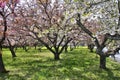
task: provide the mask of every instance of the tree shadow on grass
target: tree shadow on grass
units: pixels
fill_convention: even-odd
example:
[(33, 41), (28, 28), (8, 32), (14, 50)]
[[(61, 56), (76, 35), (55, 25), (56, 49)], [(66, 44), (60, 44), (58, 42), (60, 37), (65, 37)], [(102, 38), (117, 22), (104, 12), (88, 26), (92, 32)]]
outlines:
[[(68, 79), (73, 80), (77, 80), (82, 77), (83, 77), (81, 71), (77, 70), (73, 70), (71, 66), (69, 65), (71, 64), (66, 64), (66, 61), (64, 64), (64, 60), (56, 61), (52, 59), (47, 59), (43, 61), (41, 60), (34, 60), (30, 61), (27, 63), (24, 62), (23, 64), (22, 62), (20, 63), (16, 63), (16, 65), (14, 64), (15, 65), (10, 65), (14, 67), (17, 66), (18, 67), (16, 71), (11, 71), (10, 74), (8, 74), (2, 75), (2, 78), (0, 78), (2, 80), (8, 79), (11, 80), (28, 80), (26, 79), (30, 78), (34, 79), (35, 77), (39, 77), (36, 79), (34, 80), (40, 80), (38, 79), (40, 76), (41, 76), (45, 78), (45, 80), (57, 80), (55, 79), (62, 80)], [(18, 65), (19, 64), (19, 67)], [(22, 74), (19, 74), (20, 73)]]
[(111, 80), (119, 80), (120, 78), (120, 76), (116, 76), (113, 72), (112, 69), (107, 69), (106, 71), (108, 75), (108, 79)]
[(24, 77), (19, 75), (19, 74), (10, 75), (9, 73), (3, 74), (4, 73), (0, 73), (0, 80), (25, 80), (25, 78)]
[[(113, 80), (118, 80), (116, 79), (120, 78), (113, 74), (112, 70), (109, 70), (105, 72), (109, 75), (104, 75), (104, 71), (99, 70), (98, 66), (96, 62), (97, 59), (93, 57), (92, 59), (92, 56), (93, 55), (85, 56), (88, 55), (86, 52), (84, 54), (81, 50), (82, 56), (80, 53), (78, 57), (78, 52), (74, 53), (73, 52), (69, 53), (69, 57), (68, 55), (61, 57), (64, 58), (58, 61), (55, 61), (53, 58), (39, 55), (40, 54), (32, 55), (24, 55), (17, 58), (15, 58), (14, 62), (9, 62), (9, 66), (13, 67), (9, 69), (11, 69), (11, 70), (9, 74), (1, 75), (0, 80), (6, 80), (4, 79), (13, 80), (28, 80), (26, 79), (33, 80), (68, 80), (98, 80), (98, 77), (99, 75), (105, 77), (100, 79), (102, 79)], [(42, 76), (45, 79), (41, 79)], [(15, 67), (16, 69), (16, 70), (14, 69)], [(91, 58), (89, 58), (90, 56)], [(108, 77), (110, 78), (107, 78)]]

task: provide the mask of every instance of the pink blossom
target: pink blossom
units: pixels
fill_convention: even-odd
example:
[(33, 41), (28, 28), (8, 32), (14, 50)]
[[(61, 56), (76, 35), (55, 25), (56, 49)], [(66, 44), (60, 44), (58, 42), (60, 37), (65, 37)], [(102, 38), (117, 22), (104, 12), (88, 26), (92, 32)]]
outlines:
[(19, 3), (20, 0), (15, 0), (16, 3)]
[(3, 8), (5, 7), (6, 3), (7, 2), (0, 2), (0, 7)]

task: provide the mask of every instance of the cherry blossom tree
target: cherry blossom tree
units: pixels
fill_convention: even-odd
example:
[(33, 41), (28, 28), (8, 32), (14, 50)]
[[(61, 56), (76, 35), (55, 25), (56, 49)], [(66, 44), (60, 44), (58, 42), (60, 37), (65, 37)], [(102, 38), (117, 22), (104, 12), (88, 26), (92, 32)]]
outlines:
[[(0, 0), (0, 15), (1, 21), (1, 25), (0, 25), (2, 28), (0, 30), (1, 30), (0, 34), (1, 32), (0, 37), (0, 45), (1, 47), (7, 35), (7, 31), (8, 25), (7, 27), (7, 22), (8, 18), (7, 20), (8, 17), (11, 13), (14, 14), (14, 9), (18, 1), (19, 0), (11, 0), (13, 1), (9, 0), (11, 1), (7, 0)], [(6, 70), (4, 66), (2, 58), (2, 53), (0, 49), (0, 72), (9, 72), (7, 71)]]
[[(117, 33), (115, 32), (119, 32), (119, 20), (118, 18), (120, 17), (118, 17), (120, 7), (119, 6), (119, 2), (120, 1), (116, 2), (114, 0), (112, 1), (103, 1), (102, 3), (102, 1), (95, 3), (97, 2), (93, 3), (89, 3), (92, 4), (91, 7), (94, 8), (98, 7), (101, 8), (100, 6), (105, 6), (103, 9), (102, 7), (103, 13), (97, 9), (94, 10), (93, 12), (95, 13), (97, 11), (98, 13), (97, 14), (92, 14), (95, 16), (93, 17), (98, 16), (99, 20), (98, 18), (99, 22), (103, 22), (101, 23), (102, 25), (102, 27), (100, 31), (98, 30), (96, 30), (100, 32), (96, 32), (98, 33), (94, 35), (94, 33), (87, 28), (85, 27), (87, 26), (82, 23), (81, 15), (78, 12), (78, 19), (76, 20), (79, 27), (93, 39), (95, 44), (97, 47), (97, 51), (96, 51), (97, 53), (100, 57), (100, 68), (105, 69), (106, 69), (106, 58), (110, 56), (111, 55), (115, 55), (117, 51), (117, 47), (115, 50), (111, 51), (111, 50), (104, 53), (103, 50), (103, 48), (107, 46), (110, 42), (108, 41), (114, 40), (118, 40), (120, 39), (120, 35)], [(113, 8), (116, 8), (112, 11), (109, 11)], [(107, 4), (111, 4), (111, 6), (105, 5)], [(90, 11), (91, 12), (92, 12), (91, 8)], [(98, 5), (95, 4), (99, 4), (99, 7)], [(118, 8), (116, 7), (117, 5), (118, 7)], [(118, 21), (115, 20), (118, 19)], [(118, 13), (118, 14), (114, 14), (117, 13)], [(98, 14), (100, 15), (97, 15)]]
[[(49, 50), (54, 54), (54, 59), (57, 60), (61, 58), (59, 56), (67, 45), (72, 39), (69, 35), (65, 30), (66, 30), (65, 25), (62, 25), (65, 18), (64, 19), (64, 15), (62, 15), (64, 10), (64, 8), (62, 7), (64, 7), (62, 3), (60, 3), (56, 0), (55, 1), (54, 3), (50, 3), (53, 5), (49, 6), (51, 5), (49, 4), (45, 5), (44, 3), (40, 3), (42, 4), (38, 6), (44, 7), (43, 8), (43, 11), (41, 7), (42, 13), (40, 14), (45, 14), (45, 15), (40, 17), (42, 21), (42, 25), (40, 26), (43, 26), (43, 31), (44, 33), (42, 38), (38, 37), (39, 36), (35, 34), (35, 35), (38, 40), (39, 41), (44, 44), (47, 48)], [(44, 32), (45, 28), (44, 30), (45, 27), (48, 31), (46, 32)], [(46, 39), (46, 42), (43, 40)]]
[[(64, 4), (60, 3), (56, 0), (54, 1), (56, 2), (51, 2), (50, 0), (45, 2), (41, 0), (38, 0), (39, 3), (33, 4), (34, 3), (30, 4), (31, 3), (27, 4), (27, 8), (24, 7), (24, 9), (20, 10), (25, 12), (20, 14), (23, 16), (20, 17), (20, 21), (21, 19), (23, 23), (21, 24), (24, 26), (24, 30), (27, 30), (31, 33), (28, 34), (34, 38), (34, 39), (39, 41), (41, 43), (49, 50), (54, 54), (54, 59), (57, 60), (61, 58), (59, 57), (62, 52), (67, 44), (72, 40), (72, 37), (71, 39), (65, 31), (64, 32), (65, 25), (63, 25), (63, 21), (61, 21), (65, 19), (63, 15), (62, 14), (64, 10), (63, 5)], [(22, 18), (23, 17), (25, 18)]]

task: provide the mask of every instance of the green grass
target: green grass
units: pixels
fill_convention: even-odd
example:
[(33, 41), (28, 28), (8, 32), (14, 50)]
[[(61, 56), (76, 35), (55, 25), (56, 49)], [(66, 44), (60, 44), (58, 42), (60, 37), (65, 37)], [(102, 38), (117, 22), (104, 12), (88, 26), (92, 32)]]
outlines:
[(112, 59), (107, 58), (107, 67), (110, 69), (106, 71), (106, 70), (99, 69), (99, 58), (95, 56), (97, 55), (93, 53), (89, 53), (89, 51), (85, 48), (80, 48), (72, 51), (70, 51), (67, 53), (62, 53), (61, 56), (61, 60), (57, 61), (54, 61), (53, 56), (54, 55), (47, 50), (46, 49), (41, 52), (38, 51), (33, 49), (30, 49), (30, 51), (26, 52), (20, 49), (18, 49), (16, 55), (19, 56), (13, 59), (12, 59), (11, 55), (8, 49), (4, 49), (3, 52), (3, 56), (5, 65), (7, 70), (9, 70), (11, 71), (7, 74), (0, 74), (0, 80), (120, 80), (120, 64), (111, 60)]

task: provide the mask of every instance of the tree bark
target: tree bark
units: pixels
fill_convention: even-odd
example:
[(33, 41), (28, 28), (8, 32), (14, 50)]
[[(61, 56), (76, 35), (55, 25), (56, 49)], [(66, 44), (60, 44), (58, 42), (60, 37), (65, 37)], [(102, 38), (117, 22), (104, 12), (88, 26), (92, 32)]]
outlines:
[(54, 59), (56, 60), (60, 60), (60, 54), (56, 53), (54, 55)]
[(65, 53), (69, 52), (68, 51), (68, 45), (66, 45), (65, 48)]
[(108, 69), (106, 67), (106, 56), (102, 55), (100, 57), (100, 68), (104, 69)]
[(16, 57), (17, 57), (14, 50), (14, 46), (9, 46), (9, 48), (11, 52), (13, 58)]
[(0, 52), (0, 73), (7, 73), (9, 71), (6, 71), (3, 61), (2, 56), (1, 50)]
[(2, 50), (2, 46), (0, 46), (1, 51)]
[(118, 25), (117, 29), (119, 29), (120, 23), (120, 1), (118, 0), (118, 6), (119, 14)]
[(23, 51), (24, 49), (26, 53), (29, 49), (30, 48), (26, 48), (28, 47), (24, 45), (23, 47)]
[(74, 50), (73, 49), (72, 45), (70, 45), (70, 51)]
[(13, 58), (16, 57), (17, 57), (14, 50), (15, 46), (12, 45), (9, 39), (7, 39), (9, 45), (9, 49), (11, 52)]
[(90, 52), (93, 52), (94, 46), (96, 45), (92, 44), (88, 44), (88, 50), (89, 48)]
[[(3, 19), (3, 23), (4, 27), (2, 39), (0, 41), (0, 46), (2, 46), (2, 44), (4, 41), (6, 37), (7, 25), (7, 20), (6, 22), (7, 18), (6, 20), (7, 17), (5, 16), (5, 12), (0, 11), (0, 15), (1, 15)], [(3, 61), (2, 56), (1, 49), (0, 51), (0, 73), (7, 73), (9, 71), (6, 71)], [(3, 8), (3, 10), (4, 10), (4, 9)]]

